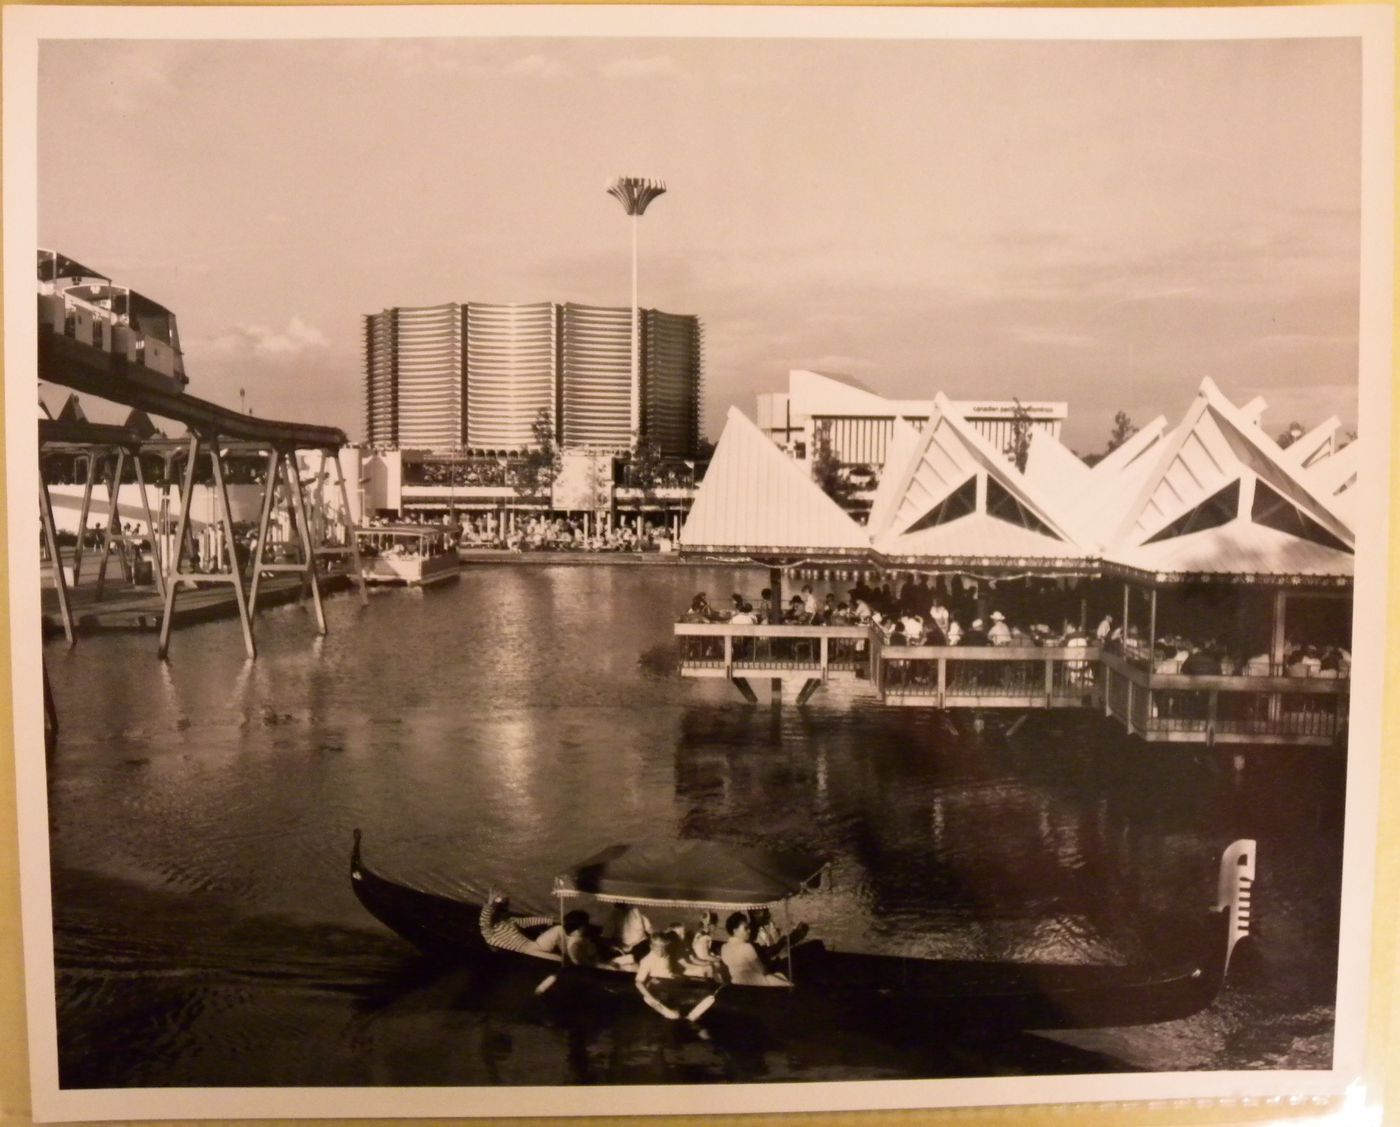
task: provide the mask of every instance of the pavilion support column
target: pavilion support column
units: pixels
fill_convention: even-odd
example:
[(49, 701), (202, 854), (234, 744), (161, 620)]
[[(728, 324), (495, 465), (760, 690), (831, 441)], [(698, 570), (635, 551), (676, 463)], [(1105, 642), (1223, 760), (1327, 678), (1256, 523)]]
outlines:
[(357, 526), (351, 509), (348, 488), (342, 464), (338, 455), (332, 459), (336, 467), (337, 482), (344, 516), (344, 521), (354, 581), (358, 587), (361, 605), (368, 606), (367, 588), (358, 543)]
[(66, 639), (71, 646), (75, 641), (74, 625), (67, 584), (63, 571), (63, 566), (56, 535), (56, 529), (48, 486), (40, 473), (39, 496), (42, 533), (50, 556), (61, 619)]
[(225, 482), (221, 451), (216, 436), (210, 450), (219, 515), (227, 548), (230, 581), (233, 587), (247, 655), (250, 660), (256, 657), (256, 650), (235, 537), (231, 506)]
[(1158, 593), (1157, 588), (1153, 586), (1150, 590), (1149, 628), (1147, 643), (1149, 658), (1149, 670), (1151, 670), (1155, 651), (1157, 636), (1157, 609)]
[(41, 658), (45, 738), (46, 754), (52, 755), (56, 747), (59, 734), (59, 719), (46, 664)]
[(769, 585), (771, 594), (769, 610), (769, 622), (774, 625), (781, 624), (783, 620), (783, 591), (782, 586), (783, 572), (780, 567), (773, 566), (769, 568), (770, 574)]
[[(1283, 588), (1275, 589), (1273, 597), (1272, 634), (1270, 651), (1271, 675), (1279, 675), (1286, 671), (1283, 667), (1287, 659), (1286, 642), (1287, 595)], [(1277, 730), (1282, 717), (1282, 694), (1275, 692), (1268, 695), (1267, 714), (1271, 730)]]
[(186, 581), (181, 575), (179, 570), (189, 528), (189, 519), (199, 447), (198, 434), (191, 433), (186, 467), (180, 493), (180, 509), (173, 547), (168, 556), (168, 565), (163, 612), (158, 644), (158, 657), (164, 660), (167, 656), (177, 593), (181, 584)]
[(95, 452), (90, 449), (88, 453), (83, 497), (81, 503), (78, 524), (78, 533), (74, 556), (73, 585), (78, 585), (82, 558), (96, 470), (97, 460)]
[(1130, 604), (1130, 585), (1125, 581), (1123, 585), (1123, 610), (1120, 631), (1120, 638), (1124, 643), (1127, 639), (1127, 634)]
[[(134, 455), (136, 477), (150, 539), (152, 552), (152, 569), (153, 577), (158, 593), (163, 596), (164, 592), (164, 578), (161, 565), (161, 553), (158, 536), (149, 501), (148, 490), (141, 461), (139, 450)], [(134, 548), (134, 559), (139, 563), (139, 548)]]
[(317, 569), (317, 555), (308, 518), (307, 508), (294, 455), (286, 460), (286, 471), (293, 510), (300, 537), (305, 567), (303, 589), (309, 585), (316, 617), (318, 634), (325, 636), (327, 629)]
[(250, 579), (249, 600), (249, 613), (251, 618), (256, 615), (259, 588), (272, 511), (276, 494), (281, 455), (279, 450), (275, 447), (269, 451), (265, 475), (264, 490), (257, 529), (257, 537)]
[(120, 529), (119, 494), (125, 466), (126, 450), (118, 449), (112, 478), (109, 484), (109, 502), (107, 524), (104, 531), (95, 592), (95, 601), (100, 601), (103, 595), (106, 572), (112, 547), (116, 544), (124, 578), (129, 581), (132, 577), (127, 566), (124, 533), (119, 532), (115, 538), (112, 531), (114, 522)]

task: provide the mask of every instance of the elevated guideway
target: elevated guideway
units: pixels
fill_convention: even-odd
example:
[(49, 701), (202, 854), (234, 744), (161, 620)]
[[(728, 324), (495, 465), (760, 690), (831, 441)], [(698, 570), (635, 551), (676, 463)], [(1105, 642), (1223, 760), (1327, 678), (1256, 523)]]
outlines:
[[(248, 658), (256, 657), (253, 621), (264, 576), (295, 576), (301, 593), (312, 596), (318, 634), (327, 632), (322, 597), (325, 559), (347, 557), (362, 600), (367, 602), (347, 483), (337, 454), (349, 441), (340, 428), (254, 417), (185, 393), (169, 379), (154, 378), (136, 350), (121, 351), (106, 346), (111, 335), (98, 323), (90, 333), (67, 332), (63, 321), (44, 316), (46, 296), (40, 295), (37, 379), (185, 425), (187, 439), (151, 439), (132, 429), (72, 420), (40, 420), (40, 457), (57, 452), (85, 456), (86, 468), (80, 531), (85, 529), (94, 486), (105, 477), (108, 494), (96, 596), (100, 602), (109, 556), (115, 549), (125, 578), (136, 579), (135, 557), (148, 545), (153, 557), (155, 590), (160, 600), (159, 657), (167, 657), (180, 591), (200, 588), (202, 603), (209, 587), (222, 586), (231, 591)], [(258, 519), (251, 562), (241, 556), (227, 486), (229, 463), (232, 458), (264, 457)], [(208, 465), (215, 499), (219, 553), (202, 571), (192, 544), (190, 510), (199, 465)], [(63, 626), (70, 641), (75, 637), (72, 607), (55, 525), (49, 485), (40, 473), (41, 524)], [(328, 484), (336, 490), (345, 527), (333, 542), (325, 520), (312, 521), (299, 457), (319, 454), (319, 467), (310, 480), (319, 503)], [(150, 537), (129, 535), (117, 517), (117, 499), (128, 461), (132, 462)], [(299, 543), (276, 555), (269, 551), (268, 533), (275, 510), (282, 509)], [(159, 518), (150, 509), (142, 456), (158, 456), (164, 465)], [(167, 526), (168, 492), (179, 473), (179, 510), (167, 551), (160, 550)], [(84, 538), (80, 533), (71, 578), (79, 580)]]

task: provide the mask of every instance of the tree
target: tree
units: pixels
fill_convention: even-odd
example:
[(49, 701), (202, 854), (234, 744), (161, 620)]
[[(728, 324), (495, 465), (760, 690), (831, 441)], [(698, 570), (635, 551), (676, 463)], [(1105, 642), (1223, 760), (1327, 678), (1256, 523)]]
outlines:
[(1305, 434), (1305, 430), (1301, 423), (1295, 421), (1290, 423), (1286, 431), (1280, 434), (1277, 439), (1277, 443), (1280, 448), (1286, 448), (1290, 446)]
[(1115, 415), (1112, 429), (1105, 453), (1110, 453), (1126, 442), (1139, 429), (1131, 420), (1125, 411), (1119, 410)]
[(532, 425), (533, 441), (515, 475), (518, 483), (530, 492), (542, 492), (549, 489), (558, 475), (562, 464), (561, 454), (555, 442), (552, 416), (548, 408), (540, 408)]
[(823, 491), (839, 504), (845, 504), (851, 492), (850, 485), (841, 470), (841, 465), (832, 446), (829, 421), (823, 420), (818, 422), (814, 431), (811, 464), (812, 477)]
[(648, 495), (655, 489), (661, 479), (663, 467), (661, 449), (652, 439), (642, 438), (637, 443), (630, 456), (629, 475), (632, 485)]
[(1031, 438), (1031, 415), (1018, 398), (1014, 398), (1015, 408), (1012, 416), (1011, 435), (1004, 452), (1014, 463), (1019, 471), (1024, 472), (1027, 464)]

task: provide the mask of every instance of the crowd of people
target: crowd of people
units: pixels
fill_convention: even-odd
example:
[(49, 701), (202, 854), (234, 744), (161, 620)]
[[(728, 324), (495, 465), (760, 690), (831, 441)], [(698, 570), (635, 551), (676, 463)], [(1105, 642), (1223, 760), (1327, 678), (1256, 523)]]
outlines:
[(634, 552), (660, 550), (672, 543), (669, 529), (663, 524), (642, 523), (640, 532), (630, 524), (621, 522), (611, 527), (573, 517), (530, 516), (518, 522), (513, 529), (501, 530), (501, 524), (492, 514), (464, 519), (461, 542), (464, 547), (497, 548), (513, 551), (553, 551)]
[(1099, 646), (1162, 674), (1349, 677), (1352, 656), (1344, 644), (1296, 641), (1285, 642), (1282, 662), (1273, 661), (1267, 647), (1227, 643), (1212, 637), (1194, 640), (1176, 633), (1160, 632), (1155, 644), (1149, 646), (1136, 623), (1131, 623), (1125, 636), (1120, 619), (1110, 611), (1085, 625), (1076, 620), (1084, 613), (1050, 583), (1026, 584), (999, 590), (987, 582), (981, 585), (948, 583), (935, 588), (922, 576), (906, 581), (897, 593), (889, 582), (876, 587), (859, 580), (843, 594), (835, 590), (818, 595), (809, 582), (784, 601), (780, 614), (774, 614), (771, 589), (763, 589), (755, 600), (735, 591), (726, 606), (714, 606), (705, 592), (697, 593), (679, 620), (686, 623), (772, 624), (833, 626), (856, 625), (878, 629), (885, 645), (1026, 647), (1033, 646)]
[(1013, 621), (994, 600), (991, 588), (981, 591), (970, 587), (944, 593), (933, 589), (924, 575), (907, 581), (896, 595), (890, 583), (874, 588), (859, 580), (841, 599), (835, 590), (818, 597), (809, 582), (787, 600), (778, 616), (773, 613), (771, 589), (763, 589), (755, 603), (736, 591), (727, 607), (713, 608), (706, 593), (696, 593), (681, 622), (726, 622), (738, 624), (857, 625), (878, 628), (886, 645), (933, 646), (1015, 646), (1088, 644), (1092, 635), (1063, 615), (1055, 627), (1045, 622)]
[(493, 933), (502, 929), (513, 932), (511, 947), (557, 959), (564, 965), (608, 968), (633, 974), (638, 990), (648, 1005), (671, 1020), (683, 1016), (665, 987), (668, 982), (699, 978), (721, 984), (752, 986), (783, 986), (791, 980), (778, 968), (792, 948), (806, 937), (806, 924), (800, 924), (790, 936), (783, 933), (766, 908), (730, 912), (723, 920), (715, 910), (703, 910), (689, 924), (678, 921), (657, 928), (641, 905), (615, 904), (606, 926), (595, 924), (586, 910), (574, 909), (530, 939), (511, 924), (506, 899), (493, 898), (489, 926)]

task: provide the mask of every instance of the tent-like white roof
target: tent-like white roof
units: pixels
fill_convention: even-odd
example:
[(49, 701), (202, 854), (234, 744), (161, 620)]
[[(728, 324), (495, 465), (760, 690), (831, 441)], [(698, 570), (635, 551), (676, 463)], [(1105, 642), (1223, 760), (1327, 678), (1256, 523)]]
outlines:
[(1093, 488), (1091, 470), (1080, 458), (1048, 431), (1043, 429), (1032, 429), (1024, 476), (1031, 487), (1038, 491), (1039, 495), (1050, 499), (1071, 522), (1081, 500)]
[(1348, 578), (1354, 574), (1354, 555), (1248, 521), (1236, 521), (1229, 524), (1112, 553), (1106, 557), (1106, 561), (1166, 579), (1218, 576), (1253, 576), (1262, 579), (1290, 576)]
[(1167, 421), (1165, 416), (1159, 416), (1132, 434), (1121, 444), (1098, 461), (1091, 469), (1093, 476), (1097, 479), (1105, 481), (1116, 476), (1149, 455), (1155, 446), (1167, 435)]
[(788, 457), (736, 408), (730, 408), (721, 437), (680, 535), (682, 549), (730, 554), (798, 552), (808, 554), (844, 555), (868, 551), (870, 544), (864, 530), (805, 473), (804, 469)]
[(1205, 380), (1181, 424), (1172, 434), (1121, 521), (1104, 561), (1158, 574), (1351, 576), (1354, 535), (1344, 518), (1307, 479), (1307, 473), (1287, 464), (1278, 445), (1238, 412), (1209, 378)]
[(889, 399), (872, 392), (846, 377), (839, 377), (803, 369), (789, 371), (789, 403), (794, 417), (819, 417), (842, 416), (883, 418), (898, 417), (927, 418), (932, 410), (932, 401), (922, 400), (901, 401)]
[(894, 508), (899, 503), (900, 473), (912, 456), (921, 438), (921, 432), (905, 419), (897, 418), (894, 423), (879, 481), (872, 502), (866, 529), (884, 528), (892, 517)]
[(1309, 468), (1327, 459), (1336, 452), (1336, 436), (1341, 424), (1337, 416), (1332, 416), (1282, 449), (1282, 461), (1296, 468)]
[[(941, 394), (934, 399), (934, 411), (901, 467), (896, 470), (892, 458), (881, 486), (890, 489), (877, 514), (873, 509), (868, 531), (878, 552), (891, 557), (988, 558), (1083, 559), (1086, 553), (1056, 507), (952, 407)], [(988, 490), (997, 486), (1010, 497), (1027, 520), (1021, 525), (988, 513)], [(939, 509), (955, 502), (961, 511), (921, 528)]]
[(1360, 462), (1361, 440), (1357, 439), (1324, 458), (1312, 462), (1305, 470), (1306, 478), (1320, 494), (1333, 499), (1355, 483)]

